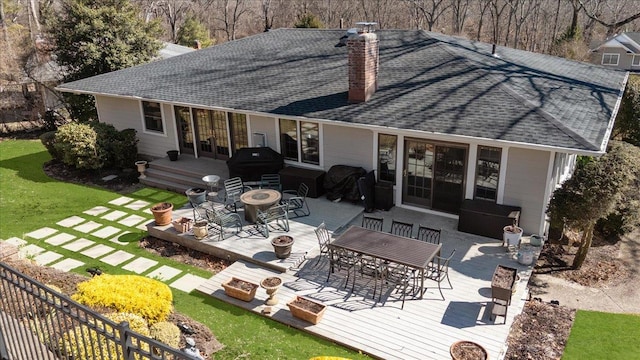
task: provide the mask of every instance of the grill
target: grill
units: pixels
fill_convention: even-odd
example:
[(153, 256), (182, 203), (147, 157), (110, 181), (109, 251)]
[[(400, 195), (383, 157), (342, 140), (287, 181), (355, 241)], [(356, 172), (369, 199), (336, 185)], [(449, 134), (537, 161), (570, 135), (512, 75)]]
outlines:
[(251, 148), (243, 148), (236, 150), (232, 157), (227, 160), (227, 164), (230, 178), (239, 177), (244, 181), (259, 181), (262, 174), (276, 174), (284, 167), (284, 159), (282, 155), (269, 147), (255, 147)]

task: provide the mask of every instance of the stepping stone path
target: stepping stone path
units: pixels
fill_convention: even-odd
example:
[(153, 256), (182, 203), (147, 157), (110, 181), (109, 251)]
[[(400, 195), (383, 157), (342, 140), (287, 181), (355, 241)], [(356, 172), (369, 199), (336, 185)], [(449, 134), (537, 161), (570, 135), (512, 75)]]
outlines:
[[(121, 241), (125, 235), (135, 236), (136, 234), (147, 230), (146, 226), (152, 219), (149, 202), (128, 197), (122, 196), (108, 202), (107, 206), (96, 206), (83, 212), (59, 221), (53, 227), (44, 227), (25, 234), (25, 239), (14, 237), (0, 242), (0, 246), (6, 243), (17, 247), (19, 256), (32, 258), (37, 264), (54, 268), (65, 272), (87, 265), (77, 258), (66, 258), (54, 250), (48, 250), (39, 245), (43, 244), (71, 251), (112, 266), (118, 266), (130, 272), (167, 282), (173, 280), (168, 286), (186, 292), (191, 292), (208, 279), (185, 273), (179, 269), (165, 265), (158, 267), (159, 262), (149, 258), (136, 256), (118, 247), (129, 245), (129, 242)], [(107, 222), (117, 223), (120, 227), (104, 224)]]

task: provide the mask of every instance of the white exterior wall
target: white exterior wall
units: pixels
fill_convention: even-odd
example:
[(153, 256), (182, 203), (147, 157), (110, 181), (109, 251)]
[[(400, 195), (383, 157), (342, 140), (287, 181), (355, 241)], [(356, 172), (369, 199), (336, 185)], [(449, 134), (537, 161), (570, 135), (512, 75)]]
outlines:
[(350, 128), (324, 124), (323, 127), (323, 145), (324, 159), (323, 166), (326, 171), (333, 165), (344, 165), (362, 167), (368, 171), (373, 170), (375, 161), (372, 157), (372, 153), (374, 137), (373, 131), (362, 129)]
[(547, 197), (545, 196), (546, 192), (546, 186), (551, 183), (549, 180), (551, 168), (550, 161), (553, 157), (551, 156), (550, 152), (517, 148), (509, 148), (506, 172), (504, 183), (504, 194), (503, 203), (507, 205), (520, 206), (522, 209), (519, 225), (523, 228), (525, 233), (543, 233), (545, 228), (544, 213), (546, 209)]
[[(251, 132), (249, 135), (251, 141), (252, 139), (252, 133), (262, 133), (266, 134), (267, 138), (267, 146), (277, 151), (278, 137), (277, 131), (276, 118), (254, 115), (248, 116), (249, 120), (249, 128)], [(257, 145), (252, 143), (251, 146), (255, 146)]]
[(95, 98), (99, 121), (113, 125), (119, 130), (130, 128), (135, 129), (139, 140), (138, 147), (138, 153), (153, 157), (165, 157), (168, 150), (177, 149), (177, 138), (174, 117), (172, 110), (172, 106), (163, 104), (162, 108), (163, 122), (165, 134), (148, 133), (143, 131), (143, 118), (141, 104), (139, 100), (117, 98), (101, 96), (96, 96)]

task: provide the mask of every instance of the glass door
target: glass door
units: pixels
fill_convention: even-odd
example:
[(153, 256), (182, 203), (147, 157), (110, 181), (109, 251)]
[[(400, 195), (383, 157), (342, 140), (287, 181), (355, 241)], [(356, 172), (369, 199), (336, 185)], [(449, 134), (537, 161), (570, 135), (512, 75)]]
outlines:
[(177, 123), (178, 135), (180, 151), (182, 153), (194, 154), (193, 130), (192, 125), (190, 108), (187, 107), (175, 106), (174, 110)]
[(229, 158), (228, 134), (226, 116), (226, 112), (201, 109), (194, 109), (194, 114), (196, 126), (196, 134), (198, 141), (198, 147), (199, 155), (224, 160)]
[(432, 208), (434, 209), (452, 213), (458, 213), (463, 200), (465, 171), (466, 148), (437, 145), (435, 154), (434, 165), (433, 197)]
[(405, 156), (403, 178), (403, 203), (416, 205), (423, 207), (431, 207), (432, 201), (433, 158), (434, 152), (434, 146), (424, 141), (416, 140), (405, 140)]

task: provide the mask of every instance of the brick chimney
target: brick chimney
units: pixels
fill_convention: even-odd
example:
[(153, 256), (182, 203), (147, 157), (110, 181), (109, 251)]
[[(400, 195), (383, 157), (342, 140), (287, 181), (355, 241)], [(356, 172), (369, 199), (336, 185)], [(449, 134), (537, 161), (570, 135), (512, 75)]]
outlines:
[(347, 40), (348, 54), (349, 87), (348, 98), (349, 103), (354, 103), (365, 102), (373, 95), (377, 88), (378, 61), (379, 55), (379, 42), (376, 35), (372, 32), (359, 31), (357, 34), (351, 34)]

